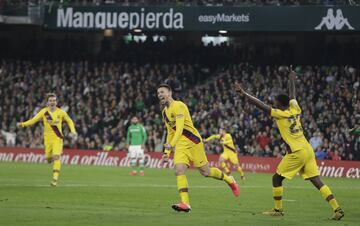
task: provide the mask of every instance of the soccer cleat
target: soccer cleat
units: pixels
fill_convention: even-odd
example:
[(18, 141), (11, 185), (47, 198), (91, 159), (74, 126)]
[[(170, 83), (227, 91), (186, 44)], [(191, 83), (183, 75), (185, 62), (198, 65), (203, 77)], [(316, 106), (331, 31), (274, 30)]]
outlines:
[(53, 179), (50, 184), (52, 187), (56, 187), (58, 184), (58, 180), (54, 179)]
[(140, 176), (144, 176), (144, 171), (141, 170), (139, 173)]
[(182, 202), (178, 204), (173, 204), (172, 207), (172, 209), (176, 210), (174, 211), (183, 212), (190, 212), (191, 210), (191, 209), (190, 205)]
[(278, 209), (273, 209), (271, 210), (262, 212), (263, 215), (272, 216), (284, 216), (284, 213), (282, 209), (276, 210)]
[(129, 176), (130, 175), (134, 176), (137, 175), (137, 171), (135, 170), (133, 170), (129, 172)]
[(240, 192), (240, 189), (235, 179), (233, 178), (235, 177), (231, 177), (233, 181), (230, 185), (229, 183), (229, 186), (231, 189), (235, 197), (239, 196)]
[(339, 220), (344, 217), (344, 212), (340, 207), (335, 210), (333, 215), (331, 219), (334, 220)]

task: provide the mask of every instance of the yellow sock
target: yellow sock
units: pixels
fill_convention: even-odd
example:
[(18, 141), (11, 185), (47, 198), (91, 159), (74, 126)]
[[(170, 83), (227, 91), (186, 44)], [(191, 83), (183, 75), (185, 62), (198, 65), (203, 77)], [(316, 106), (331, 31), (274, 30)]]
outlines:
[(328, 201), (333, 210), (335, 210), (340, 207), (339, 206), (330, 189), (327, 185), (325, 185), (320, 188), (320, 192), (323, 198), (327, 200), (325, 201)]
[(284, 187), (280, 186), (278, 187), (273, 187), (272, 191), (275, 204), (275, 209), (277, 209), (278, 210), (283, 208), (282, 204), (283, 188)]
[(229, 168), (228, 168), (226, 163), (225, 162), (221, 162), (220, 166), (221, 164), (221, 167), (225, 173), (229, 175), (230, 171)]
[(54, 180), (58, 180), (58, 179), (60, 172), (61, 164), (60, 160), (54, 160), (53, 163), (53, 178)]
[(244, 176), (244, 173), (241, 167), (239, 166), (237, 169), (237, 170), (242, 177)]
[(222, 171), (217, 168), (213, 167), (211, 167), (210, 170), (210, 174), (209, 176), (216, 179), (221, 180), (223, 180), (228, 184), (234, 183), (233, 182), (232, 178), (231, 178), (227, 175), (222, 172)]
[(180, 199), (181, 197), (181, 202), (188, 204), (189, 204), (188, 184), (187, 179), (185, 175), (181, 175), (176, 177), (177, 181), (177, 186), (179, 191)]

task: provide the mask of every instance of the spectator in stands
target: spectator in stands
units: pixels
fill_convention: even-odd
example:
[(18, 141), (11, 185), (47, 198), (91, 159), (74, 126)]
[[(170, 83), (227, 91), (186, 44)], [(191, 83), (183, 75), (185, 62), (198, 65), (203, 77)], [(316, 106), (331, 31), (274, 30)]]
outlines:
[(313, 150), (316, 150), (316, 154), (315, 152), (316, 158), (318, 160), (322, 160), (326, 159), (327, 155), (326, 150), (319, 146), (315, 149)]
[(269, 145), (271, 141), (267, 134), (267, 132), (259, 132), (259, 133), (256, 139), (257, 139), (257, 141), (261, 149), (261, 150), (265, 150), (265, 147)]
[(313, 133), (313, 137), (310, 138), (310, 141), (309, 141), (314, 150), (318, 150), (316, 149), (322, 145), (322, 137), (320, 132), (318, 131), (317, 131)]
[(341, 159), (341, 157), (338, 150), (334, 150), (336, 151), (331, 151), (329, 154), (331, 160), (340, 161)]
[(1, 134), (4, 138), (6, 147), (7, 146), (15, 146), (16, 142), (16, 134), (14, 129), (12, 128), (11, 127), (9, 131), (6, 131), (6, 126), (5, 129), (1, 129)]

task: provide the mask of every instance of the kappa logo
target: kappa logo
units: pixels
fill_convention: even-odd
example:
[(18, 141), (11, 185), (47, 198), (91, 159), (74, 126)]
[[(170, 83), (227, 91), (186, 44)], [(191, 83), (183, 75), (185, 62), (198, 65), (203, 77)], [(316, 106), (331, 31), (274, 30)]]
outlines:
[(322, 18), (322, 20), (319, 25), (314, 28), (316, 30), (321, 30), (323, 27), (324, 25), (327, 29), (328, 30), (341, 30), (345, 25), (348, 29), (349, 30), (354, 30), (354, 29), (350, 24), (347, 18), (344, 18), (343, 14), (341, 9), (337, 9), (336, 12), (336, 16), (334, 16), (334, 10), (331, 8), (329, 8), (326, 16)]

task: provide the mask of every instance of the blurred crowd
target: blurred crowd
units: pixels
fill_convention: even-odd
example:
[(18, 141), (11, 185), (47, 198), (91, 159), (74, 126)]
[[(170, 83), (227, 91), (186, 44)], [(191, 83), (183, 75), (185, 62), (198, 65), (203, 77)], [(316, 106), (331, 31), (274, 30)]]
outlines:
[[(45, 105), (44, 94), (51, 91), (58, 95), (59, 106), (66, 111), (75, 122), (79, 136), (77, 142), (65, 137), (64, 144), (67, 148), (90, 149), (102, 150), (106, 147), (115, 150), (123, 150), (125, 146), (126, 132), (131, 116), (136, 115), (140, 118), (148, 133), (148, 140), (146, 145), (147, 151), (162, 151), (165, 128), (163, 124), (156, 94), (156, 86), (163, 82), (170, 84), (174, 90), (175, 97), (184, 101), (189, 107), (194, 123), (204, 138), (216, 133), (219, 127), (224, 127), (232, 134), (237, 147), (241, 155), (282, 157), (285, 149), (279, 133), (271, 119), (267, 115), (250, 105), (232, 91), (231, 85), (239, 79), (250, 92), (271, 105), (275, 95), (287, 91), (287, 78), (278, 74), (277, 66), (257, 66), (246, 63), (231, 64), (213, 68), (201, 64), (181, 63), (160, 63), (98, 62), (76, 61), (71, 62), (43, 61), (38, 62), (3, 60), (0, 64), (0, 126), (1, 131), (0, 146), (17, 146), (37, 148), (43, 148), (41, 123), (26, 129), (16, 129), (16, 122), (27, 120), (33, 116)], [(355, 125), (355, 113), (360, 109), (359, 90), (360, 77), (358, 69), (347, 66), (304, 66), (297, 68), (299, 74), (297, 80), (297, 98), (302, 109), (302, 121), (304, 132), (314, 149), (319, 159), (350, 160), (360, 160), (360, 142), (348, 133), (348, 129)], [(211, 153), (221, 153), (221, 147), (218, 142), (206, 144), (206, 152)], [(67, 126), (64, 126), (64, 134), (68, 134)]]

